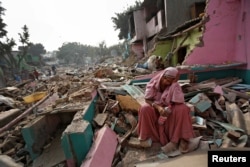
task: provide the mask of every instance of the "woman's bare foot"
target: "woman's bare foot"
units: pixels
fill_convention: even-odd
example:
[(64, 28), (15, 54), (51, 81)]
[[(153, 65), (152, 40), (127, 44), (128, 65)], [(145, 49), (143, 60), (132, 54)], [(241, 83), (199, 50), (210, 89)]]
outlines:
[(189, 146), (188, 148), (189, 142), (189, 141), (182, 139), (180, 141), (179, 148), (180, 152), (184, 153), (188, 152)]
[(195, 150), (199, 147), (200, 141), (202, 137), (203, 136), (199, 136), (199, 137), (194, 138), (187, 140), (189, 141), (182, 139), (180, 141), (179, 148), (180, 152), (185, 153), (190, 152)]
[(161, 147), (161, 150), (165, 153), (167, 154), (176, 150), (177, 150), (177, 144), (172, 142), (170, 142), (165, 145), (166, 146)]

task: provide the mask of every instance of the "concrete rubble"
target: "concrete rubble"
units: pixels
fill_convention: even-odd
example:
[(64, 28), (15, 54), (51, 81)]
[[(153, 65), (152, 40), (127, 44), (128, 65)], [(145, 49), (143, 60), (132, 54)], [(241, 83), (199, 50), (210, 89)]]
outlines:
[[(85, 128), (93, 128), (93, 141), (83, 141), (95, 143), (89, 149), (90, 151), (85, 153), (87, 158), (77, 163), (83, 166), (91, 166), (90, 164), (98, 164), (99, 157), (104, 150), (109, 150), (105, 156), (106, 161), (100, 162), (113, 166), (140, 166), (140, 164), (155, 163), (160, 164), (160, 162), (169, 158), (160, 151), (160, 145), (156, 145), (151, 148), (137, 148), (133, 147), (130, 141), (135, 137), (133, 131), (136, 126), (138, 117), (137, 112), (140, 106), (143, 102), (143, 96), (147, 82), (143, 82), (131, 83), (133, 79), (146, 74), (139, 73), (132, 67), (102, 64), (97, 66), (87, 69), (75, 69), (72, 67), (58, 67), (57, 75), (53, 76), (40, 78), (39, 80), (25, 80), (20, 83), (10, 82), (8, 87), (0, 89), (0, 152), (1, 150), (0, 163), (4, 166), (41, 166), (45, 161), (51, 166), (59, 165), (64, 166), (71, 166), (69, 162), (65, 162), (72, 156), (62, 154), (64, 150), (54, 143), (64, 140), (62, 136), (70, 137), (71, 131), (84, 135)], [(244, 148), (250, 146), (249, 140), (250, 130), (250, 115), (249, 96), (250, 86), (243, 84), (241, 78), (232, 77), (217, 79), (212, 78), (201, 82), (194, 82), (195, 78), (190, 77), (179, 81), (182, 86), (186, 102), (191, 109), (192, 113), (193, 127), (197, 137), (202, 136), (199, 140), (200, 144), (197, 150), (206, 150), (218, 148)], [(35, 141), (25, 141), (23, 136), (29, 133), (29, 127), (36, 127), (34, 123), (40, 119), (44, 119), (44, 124), (51, 124), (55, 129), (43, 129), (44, 132), (39, 131), (40, 137), (39, 142)], [(82, 115), (94, 97), (96, 103), (94, 110), (94, 119), (89, 122), (82, 120)], [(36, 92), (47, 92), (42, 98), (29, 103), (25, 102), (23, 98)], [(58, 156), (54, 157), (50, 155), (48, 150), (58, 150)], [(42, 116), (51, 116), (45, 119)], [(43, 136), (40, 134), (45, 134), (48, 136)], [(152, 75), (151, 71), (147, 74)], [(45, 151), (47, 155), (43, 154)]]

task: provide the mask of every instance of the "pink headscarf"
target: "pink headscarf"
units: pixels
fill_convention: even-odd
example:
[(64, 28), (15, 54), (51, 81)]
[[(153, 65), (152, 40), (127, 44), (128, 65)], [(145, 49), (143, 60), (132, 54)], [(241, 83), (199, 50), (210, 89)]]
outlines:
[(178, 70), (176, 68), (172, 67), (169, 67), (165, 69), (163, 75), (164, 76), (172, 78), (176, 78), (178, 74)]
[(171, 77), (172, 78), (176, 78), (178, 75), (178, 69), (177, 69), (173, 67), (169, 67), (167, 68), (158, 74), (150, 80), (146, 87), (145, 95), (145, 99), (151, 99), (155, 101), (156, 103), (161, 104), (166, 106), (170, 104), (170, 102), (184, 103), (184, 95), (180, 86), (177, 82), (172, 83), (170, 86), (165, 89), (163, 93), (160, 93), (160, 81), (163, 76)]

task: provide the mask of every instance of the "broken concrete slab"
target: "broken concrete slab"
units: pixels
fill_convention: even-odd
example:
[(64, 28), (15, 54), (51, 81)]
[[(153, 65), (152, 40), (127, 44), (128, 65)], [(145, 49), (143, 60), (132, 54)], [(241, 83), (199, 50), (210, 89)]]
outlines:
[(43, 150), (43, 153), (37, 158), (33, 161), (33, 163), (32, 167), (50, 166), (55, 166), (66, 161), (66, 158), (63, 151), (61, 144), (61, 133), (56, 136), (56, 137), (51, 143), (49, 147), (47, 149)]
[(112, 166), (112, 162), (115, 154), (117, 144), (118, 144), (116, 133), (113, 130), (106, 126), (105, 126), (99, 130), (96, 134), (96, 139), (95, 137), (94, 142), (85, 159), (81, 165), (81, 167), (88, 167), (107, 166)]
[(67, 161), (67, 165), (70, 167), (80, 166), (83, 160), (86, 156), (90, 148), (91, 148), (93, 136), (93, 131), (91, 125), (88, 121), (84, 120), (80, 118), (76, 119), (73, 119), (72, 123), (69, 125), (67, 127), (63, 133), (61, 142), (64, 152)]
[(22, 135), (26, 144), (27, 149), (30, 154), (30, 155), (33, 160), (39, 156), (42, 152), (42, 148), (56, 130), (58, 125), (59, 125), (60, 121), (59, 117), (55, 115), (52, 115), (48, 116), (41, 116), (37, 117), (28, 124), (22, 128), (21, 133), (22, 131)]
[(10, 157), (6, 155), (0, 155), (0, 166), (3, 167), (23, 167), (24, 165), (20, 163), (16, 163), (15, 160)]
[(193, 97), (193, 98), (189, 100), (189, 104), (190, 103), (194, 105), (196, 110), (199, 112), (203, 112), (205, 111), (211, 107), (211, 100), (203, 93), (198, 93), (198, 94)]
[(101, 113), (97, 114), (95, 118), (94, 117), (94, 121), (98, 124), (96, 125), (103, 126), (108, 116), (108, 114), (106, 113)]
[[(95, 115), (96, 104), (97, 102), (98, 96), (95, 95), (93, 99), (89, 102), (86, 102), (86, 106), (82, 112), (82, 119), (87, 120), (85, 121), (91, 122), (93, 119)], [(95, 94), (97, 94), (96, 91)]]

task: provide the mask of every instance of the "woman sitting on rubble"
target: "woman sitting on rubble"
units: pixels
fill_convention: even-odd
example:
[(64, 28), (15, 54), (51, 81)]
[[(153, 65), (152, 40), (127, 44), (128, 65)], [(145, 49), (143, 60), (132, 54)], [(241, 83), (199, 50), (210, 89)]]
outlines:
[(192, 126), (192, 124), (189, 107), (184, 103), (184, 95), (180, 86), (177, 81), (178, 79), (178, 70), (173, 67), (168, 67), (150, 80), (146, 87), (145, 95), (145, 99), (146, 103), (143, 105), (141, 107), (138, 114), (139, 118), (137, 131), (141, 146), (144, 147), (150, 147), (153, 142), (160, 142), (163, 147), (160, 148), (166, 153), (169, 153), (178, 149), (179, 148), (180, 152), (187, 152), (188, 150), (189, 139), (194, 138), (194, 132)]

